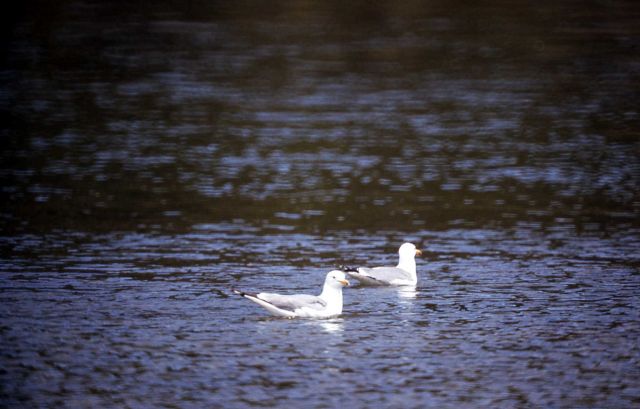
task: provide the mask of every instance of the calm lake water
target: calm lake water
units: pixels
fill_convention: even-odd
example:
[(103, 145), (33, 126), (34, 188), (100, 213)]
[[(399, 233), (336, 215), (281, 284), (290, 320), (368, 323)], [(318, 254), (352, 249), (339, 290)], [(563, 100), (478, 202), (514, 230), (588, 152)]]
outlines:
[[(364, 2), (159, 2), (150, 4), (79, 1), (29, 2), (4, 18), (0, 100), (3, 148), (0, 154), (0, 407), (336, 408), (514, 408), (627, 408), (640, 406), (640, 8), (637, 2), (539, 2), (517, 7), (510, 2), (413, 1), (384, 4)], [(347, 287), (342, 317), (326, 320), (275, 319), (253, 303), (230, 294), (230, 288), (319, 294), (325, 274), (336, 265), (393, 265), (398, 246), (408, 240), (423, 248), (417, 289)]]

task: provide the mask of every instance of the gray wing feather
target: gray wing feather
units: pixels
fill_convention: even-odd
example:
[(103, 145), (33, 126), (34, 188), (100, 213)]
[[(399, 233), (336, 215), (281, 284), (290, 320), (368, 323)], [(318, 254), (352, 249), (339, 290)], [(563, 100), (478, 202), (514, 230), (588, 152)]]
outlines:
[(325, 308), (327, 304), (324, 300), (317, 296), (303, 294), (293, 295), (283, 295), (272, 293), (259, 293), (257, 297), (272, 304), (277, 307), (283, 309), (293, 311), (303, 307), (311, 308), (319, 310)]
[(408, 272), (402, 269), (395, 267), (380, 267), (370, 268), (362, 267), (358, 269), (360, 273), (374, 278), (379, 281), (390, 282), (394, 280), (400, 279), (405, 280), (410, 280), (411, 276)]

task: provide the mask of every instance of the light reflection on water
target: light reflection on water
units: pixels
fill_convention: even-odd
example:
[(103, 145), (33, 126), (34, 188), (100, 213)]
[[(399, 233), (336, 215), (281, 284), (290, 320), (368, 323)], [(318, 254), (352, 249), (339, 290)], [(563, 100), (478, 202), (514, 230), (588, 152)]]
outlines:
[[(553, 240), (530, 230), (506, 232), (484, 230), (418, 231), (414, 235), (425, 238), (425, 256), (418, 261), (419, 285), (414, 289), (347, 287), (344, 312), (341, 318), (317, 321), (276, 319), (249, 301), (230, 295), (229, 287), (286, 292), (319, 293), (326, 269), (347, 259), (368, 261), (372, 265), (395, 263), (394, 239), (382, 232), (371, 237), (352, 237), (347, 231), (328, 237), (304, 234), (254, 234), (241, 225), (201, 226), (196, 234), (157, 236), (136, 233), (84, 238), (82, 247), (68, 239), (56, 256), (38, 240), (17, 238), (25, 258), (17, 257), (2, 266), (2, 298), (12, 311), (3, 320), (4, 361), (7, 372), (21, 374), (20, 382), (5, 377), (9, 395), (42, 403), (79, 398), (99, 404), (162, 404), (169, 395), (146, 393), (154, 384), (185, 397), (171, 402), (222, 405), (230, 398), (242, 400), (231, 406), (255, 406), (262, 399), (275, 405), (285, 402), (321, 406), (326, 393), (341, 404), (421, 405), (427, 402), (440, 405), (510, 405), (523, 400), (535, 406), (586, 399), (614, 404), (634, 401), (633, 380), (638, 372), (638, 294), (637, 254), (627, 250), (638, 247), (638, 231), (607, 238), (556, 234)], [(64, 237), (51, 235), (49, 241), (65, 243)]]
[[(267, 6), (210, 2), (185, 6), (166, 0), (149, 9), (106, 2), (62, 1), (14, 16), (1, 73), (0, 104), (2, 119), (0, 242), (0, 401), (10, 407), (257, 407), (601, 407), (630, 407), (638, 404), (639, 356), (640, 174), (637, 89), (637, 4), (624, 1), (602, 13), (601, 4), (551, 3), (517, 7), (498, 0), (482, 7), (465, 4), (412, 1), (383, 5), (326, 2)], [(327, 271), (338, 265), (394, 265), (399, 243), (413, 241), (426, 252), (418, 262), (420, 282), (415, 289), (348, 287), (342, 317), (323, 321), (275, 319), (247, 300), (232, 296), (228, 288), (318, 294)]]

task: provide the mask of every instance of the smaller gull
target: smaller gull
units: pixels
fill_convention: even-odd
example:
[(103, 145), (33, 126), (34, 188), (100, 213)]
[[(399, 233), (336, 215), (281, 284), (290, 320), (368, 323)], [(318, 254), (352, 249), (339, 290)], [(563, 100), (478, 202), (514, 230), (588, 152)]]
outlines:
[(353, 268), (341, 266), (340, 268), (351, 277), (357, 279), (361, 285), (382, 286), (401, 286), (410, 285), (415, 286), (417, 282), (415, 255), (422, 255), (422, 251), (416, 248), (415, 244), (409, 243), (404, 243), (399, 249), (399, 264), (395, 267), (377, 267), (371, 268), (365, 267)]
[(296, 317), (315, 318), (326, 318), (338, 316), (342, 313), (343, 303), (342, 288), (349, 285), (344, 272), (337, 270), (333, 270), (327, 274), (321, 294), (317, 296), (304, 294), (284, 295), (273, 293), (249, 293), (233, 289), (234, 293), (244, 297), (260, 305), (272, 314), (276, 316), (292, 318)]

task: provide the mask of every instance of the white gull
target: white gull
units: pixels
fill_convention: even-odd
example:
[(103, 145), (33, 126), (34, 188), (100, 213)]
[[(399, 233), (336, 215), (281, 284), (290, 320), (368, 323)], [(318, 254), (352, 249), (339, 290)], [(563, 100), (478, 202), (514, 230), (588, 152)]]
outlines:
[(326, 276), (322, 292), (319, 296), (304, 294), (284, 295), (273, 293), (259, 292), (261, 293), (250, 293), (234, 289), (232, 291), (237, 294), (254, 302), (266, 309), (271, 314), (277, 316), (291, 318), (297, 317), (314, 318), (328, 318), (337, 316), (342, 313), (343, 301), (342, 288), (349, 285), (344, 272), (337, 270), (332, 270)]
[(359, 281), (361, 285), (382, 286), (415, 286), (417, 282), (415, 255), (422, 255), (422, 251), (416, 248), (415, 244), (409, 243), (405, 243), (398, 249), (399, 257), (399, 261), (397, 267), (375, 267), (371, 268), (365, 267), (352, 268), (342, 266), (340, 267), (345, 273)]

